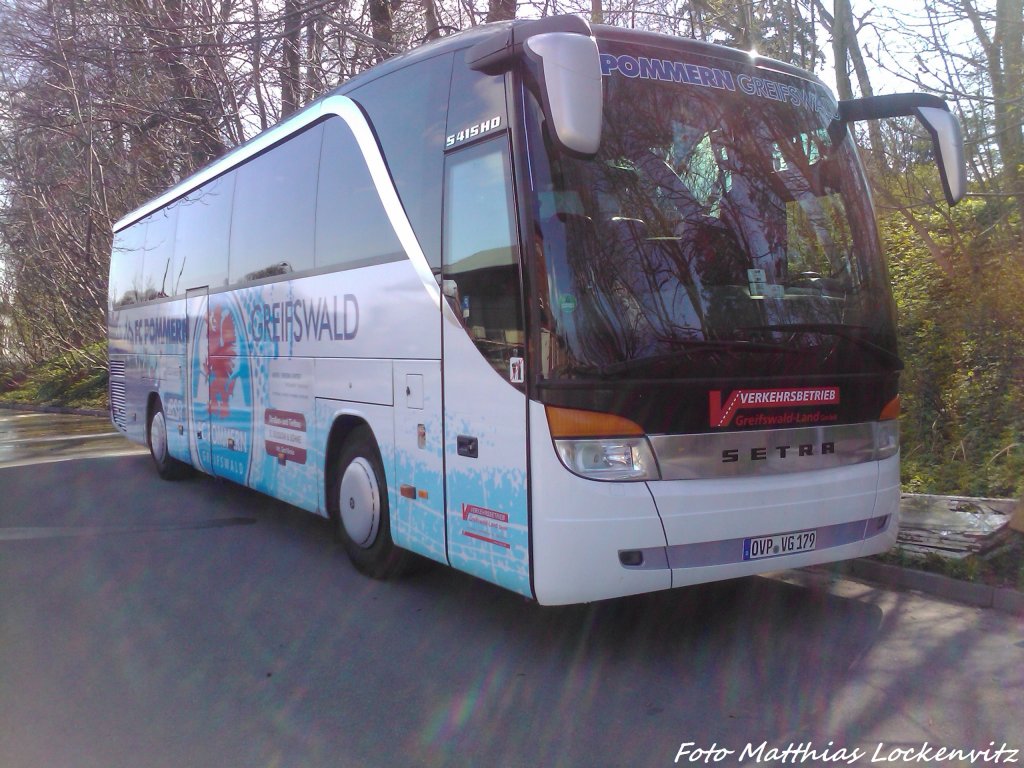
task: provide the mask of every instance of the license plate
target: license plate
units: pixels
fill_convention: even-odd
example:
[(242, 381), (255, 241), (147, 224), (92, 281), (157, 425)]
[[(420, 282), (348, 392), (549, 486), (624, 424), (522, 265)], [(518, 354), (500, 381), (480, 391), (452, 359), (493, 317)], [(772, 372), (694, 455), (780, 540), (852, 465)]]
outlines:
[(744, 561), (794, 554), (814, 550), (816, 542), (816, 529), (767, 536), (746, 538), (744, 542), (743, 557)]

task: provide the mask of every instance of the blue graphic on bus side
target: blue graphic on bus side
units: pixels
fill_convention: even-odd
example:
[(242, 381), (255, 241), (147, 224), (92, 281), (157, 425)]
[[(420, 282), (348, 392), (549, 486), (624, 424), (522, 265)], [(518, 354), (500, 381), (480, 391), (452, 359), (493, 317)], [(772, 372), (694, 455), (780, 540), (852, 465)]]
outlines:
[(211, 297), (206, 318), (206, 336), (208, 343), (206, 359), (202, 361), (198, 332), (192, 351), (192, 383), (193, 413), (197, 424), (209, 423), (209, 435), (203, 435), (210, 445), (212, 469), (214, 474), (244, 485), (247, 481), (252, 454), (252, 379), (248, 359), (243, 316), (237, 303), (226, 295)]
[(359, 307), (357, 297), (351, 293), (342, 296), (320, 297), (316, 299), (291, 299), (280, 301), (256, 303), (249, 311), (252, 337), (253, 342), (349, 341), (357, 337), (359, 323)]
[(736, 91), (734, 75), (726, 70), (683, 62), (624, 55), (617, 56), (603, 52), (600, 58), (603, 77), (617, 71), (625, 77), (680, 83)]
[(458, 497), (480, 500), (473, 504), (463, 503), (460, 508), (449, 507), (447, 512), (449, 557), (453, 566), (518, 593), (532, 597), (529, 575), (529, 537), (526, 516), (526, 473), (512, 468), (479, 473), (449, 472), (449, 496), (455, 496), (451, 489), (458, 488)]
[(806, 87), (744, 72), (737, 74), (725, 69), (687, 62), (628, 55), (617, 55), (603, 52), (600, 56), (602, 75), (606, 77), (616, 72), (629, 79), (650, 80), (686, 84), (697, 87), (718, 89), (733, 92), (739, 91), (748, 96), (785, 103), (816, 112), (827, 121), (834, 117), (838, 108), (837, 103), (827, 90), (814, 88), (809, 82)]

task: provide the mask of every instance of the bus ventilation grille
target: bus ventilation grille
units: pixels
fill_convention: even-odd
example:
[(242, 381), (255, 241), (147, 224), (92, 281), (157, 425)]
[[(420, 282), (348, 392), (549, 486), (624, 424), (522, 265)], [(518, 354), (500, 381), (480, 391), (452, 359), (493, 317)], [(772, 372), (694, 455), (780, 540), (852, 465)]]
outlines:
[(126, 432), (126, 403), (125, 372), (125, 361), (113, 361), (109, 362), (109, 397), (112, 420), (119, 429)]

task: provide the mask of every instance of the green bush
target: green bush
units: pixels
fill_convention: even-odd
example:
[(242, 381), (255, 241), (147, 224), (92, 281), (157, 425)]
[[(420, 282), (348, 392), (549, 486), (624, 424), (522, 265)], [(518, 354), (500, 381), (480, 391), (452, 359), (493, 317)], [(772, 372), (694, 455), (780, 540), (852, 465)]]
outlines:
[(105, 360), (107, 345), (101, 341), (75, 354), (63, 355), (26, 370), (11, 368), (6, 373), (0, 373), (0, 402), (21, 403), (89, 409), (104, 410), (108, 409), (108, 373), (105, 365), (97, 365), (96, 360)]
[[(999, 235), (993, 234), (991, 205), (970, 199), (957, 208), (953, 225), (967, 247), (950, 250), (953, 268), (943, 271), (901, 218), (892, 215), (881, 223), (890, 262), (890, 272), (899, 313), (900, 349), (906, 366), (901, 381), (902, 401), (901, 434), (904, 490), (912, 492), (1018, 497), (1024, 493), (1024, 307), (1024, 248), (1020, 242), (1019, 227), (1004, 227)], [(944, 222), (934, 221), (936, 232), (941, 232)]]

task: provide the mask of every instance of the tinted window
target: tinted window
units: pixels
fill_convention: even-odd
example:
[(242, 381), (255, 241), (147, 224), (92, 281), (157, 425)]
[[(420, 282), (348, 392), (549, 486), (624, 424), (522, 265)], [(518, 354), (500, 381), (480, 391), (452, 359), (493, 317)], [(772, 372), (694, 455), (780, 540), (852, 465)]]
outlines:
[(317, 202), (316, 245), (316, 266), (324, 266), (396, 259), (404, 253), (387, 217), (361, 152), (347, 124), (339, 118), (331, 118), (325, 123)]
[[(752, 376), (812, 376), (892, 371), (899, 366), (887, 279), (854, 146), (848, 138), (836, 144), (829, 129), (837, 106), (824, 87), (786, 75), (696, 55), (679, 73), (699, 70), (700, 80), (638, 78), (622, 70), (605, 78), (604, 124), (600, 150), (593, 159), (573, 158), (556, 150), (536, 102), (527, 101), (536, 242), (540, 243), (548, 281), (537, 302), (548, 309), (540, 323), (546, 350), (541, 374), (552, 379), (739, 379)], [(617, 59), (623, 66), (638, 59), (633, 48)]]
[(216, 288), (225, 285), (227, 281), (227, 262), (231, 217), (232, 196), (235, 184), (235, 174), (232, 172), (216, 179), (190, 194), (178, 203), (178, 221), (175, 238), (176, 276), (173, 294), (180, 295), (190, 288), (205, 286)]
[(448, 54), (423, 61), (387, 75), (357, 89), (350, 95), (366, 109), (383, 150), (384, 155), (403, 205), (431, 268), (439, 268), (441, 243), (441, 187), (446, 107), (449, 93), (452, 55)]
[(145, 299), (163, 298), (173, 295), (175, 229), (176, 230), (178, 206), (176, 204), (160, 210), (148, 217), (148, 225), (146, 230), (144, 268), (144, 281)]
[(109, 297), (115, 307), (138, 303), (144, 293), (143, 284), (144, 246), (148, 220), (144, 219), (115, 234), (111, 259)]
[(239, 168), (231, 233), (230, 282), (235, 283), (311, 269), (314, 263), (314, 231), (317, 177), (322, 130), (320, 125), (297, 135), (250, 161)]
[(478, 348), (500, 374), (509, 375), (511, 358), (522, 356), (523, 334), (517, 247), (514, 224), (510, 165), (507, 140), (503, 137), (451, 153), (446, 160), (446, 203), (444, 223), (444, 291)]
[(507, 130), (507, 115), (503, 75), (489, 76), (469, 69), (458, 59), (453, 74), (445, 143), (449, 146), (471, 140), (477, 135), (476, 128), (484, 133), (496, 130)]

